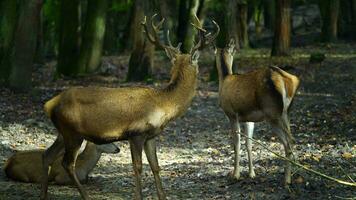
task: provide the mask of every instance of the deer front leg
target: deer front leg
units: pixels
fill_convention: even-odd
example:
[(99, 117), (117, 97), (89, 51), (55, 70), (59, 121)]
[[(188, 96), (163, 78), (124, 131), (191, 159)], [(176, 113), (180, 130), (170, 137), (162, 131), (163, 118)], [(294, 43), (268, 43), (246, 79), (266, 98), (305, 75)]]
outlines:
[(249, 167), (249, 177), (254, 179), (255, 175), (253, 163), (252, 152), (252, 141), (248, 138), (252, 138), (253, 136), (254, 127), (254, 123), (252, 122), (246, 122), (245, 125), (245, 132), (247, 137), (246, 140), (247, 151), (248, 155)]
[(232, 138), (234, 149), (234, 165), (233, 178), (237, 180), (240, 178), (239, 161), (240, 163), (240, 151), (241, 147), (240, 140), (241, 137), (240, 132), (241, 132), (240, 125), (236, 116), (228, 118), (230, 119), (231, 130)]
[(155, 138), (151, 138), (153, 139), (150, 139), (145, 142), (144, 149), (149, 163), (154, 176), (156, 186), (158, 194), (158, 198), (161, 200), (165, 200), (166, 198), (166, 196), (163, 189), (160, 176), (159, 174), (160, 168), (158, 164), (158, 161), (156, 151), (156, 142)]
[(137, 137), (132, 138), (129, 140), (131, 152), (133, 167), (134, 172), (135, 176), (135, 186), (136, 184), (135, 191), (135, 198), (136, 200), (140, 200), (143, 199), (142, 194), (142, 185), (141, 181), (142, 177), (141, 178), (142, 170), (142, 155), (143, 145), (145, 141), (144, 140), (142, 137), (137, 136)]

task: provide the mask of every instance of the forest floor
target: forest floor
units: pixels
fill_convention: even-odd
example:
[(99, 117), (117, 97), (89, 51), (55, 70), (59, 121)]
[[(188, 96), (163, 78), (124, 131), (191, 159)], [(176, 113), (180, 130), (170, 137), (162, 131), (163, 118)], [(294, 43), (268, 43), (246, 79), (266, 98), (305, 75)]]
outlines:
[[(228, 121), (217, 103), (217, 83), (207, 81), (208, 70), (213, 66), (212, 52), (206, 52), (200, 60), (200, 82), (197, 94), (187, 113), (180, 119), (169, 124), (158, 139), (158, 154), (163, 185), (169, 199), (319, 199), (356, 198), (356, 189), (337, 184), (293, 167), (294, 172), (293, 183), (288, 191), (283, 186), (283, 162), (256, 143), (253, 147), (253, 153), (256, 178), (252, 179), (248, 178), (247, 158), (245, 145), (242, 145), (241, 180), (235, 183), (228, 181), (228, 173), (232, 171), (232, 150)], [(276, 65), (286, 65), (296, 67), (291, 72), (301, 76), (302, 82), (290, 113), (292, 132), (296, 139), (295, 154), (298, 162), (331, 176), (350, 181), (347, 175), (356, 181), (356, 45), (343, 43), (332, 45), (316, 45), (293, 49), (291, 59), (270, 59), (268, 49), (244, 50), (235, 59), (240, 72), (249, 71), (254, 68)], [(66, 88), (73, 86), (97, 85), (111, 87), (134, 85), (123, 82), (124, 77), (96, 76), (74, 80), (64, 79), (51, 80), (53, 63), (41, 68), (35, 73), (35, 89), (27, 94), (15, 94), (4, 88), (0, 88), (0, 166), (3, 166), (7, 158), (15, 151), (43, 148), (47, 147), (53, 142), (56, 132), (44, 113), (42, 107), (45, 101)], [(92, 199), (133, 199), (134, 184), (130, 153), (127, 142), (117, 142), (122, 151), (117, 155), (103, 155), (97, 166), (90, 175), (89, 182), (85, 186)], [(40, 185), (14, 182), (8, 179), (1, 169), (0, 174), (0, 200), (31, 199), (39, 199)], [(260, 123), (256, 125), (254, 138), (266, 145), (273, 151), (283, 154), (283, 148), (266, 123)], [(143, 194), (146, 199), (157, 199), (153, 176), (146, 159), (144, 157), (143, 182)], [(79, 199), (79, 194), (74, 186), (60, 186), (50, 185), (49, 190), (50, 199)], [(167, 83), (169, 75), (169, 62), (160, 55), (158, 62), (167, 67), (155, 68), (156, 79), (163, 79), (163, 82), (154, 81), (153, 85), (159, 87)], [(124, 74), (127, 65), (128, 56), (106, 58), (107, 61), (119, 66), (118, 76)], [(316, 52), (325, 53), (327, 59), (321, 64), (309, 65), (309, 55)]]

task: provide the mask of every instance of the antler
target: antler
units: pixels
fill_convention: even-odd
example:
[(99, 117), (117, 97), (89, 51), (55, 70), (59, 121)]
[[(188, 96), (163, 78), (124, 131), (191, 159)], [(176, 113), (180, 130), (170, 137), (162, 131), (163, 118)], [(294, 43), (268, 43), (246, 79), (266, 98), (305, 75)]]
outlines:
[(156, 26), (154, 23), (154, 19), (157, 15), (158, 14), (154, 14), (151, 18), (151, 28), (153, 33), (151, 35), (147, 24), (146, 15), (144, 18), (143, 22), (141, 22), (141, 24), (143, 27), (149, 41), (158, 47), (163, 49), (167, 49), (172, 50), (176, 53), (180, 53), (179, 47), (180, 49), (181, 44), (177, 44), (179, 45), (176, 47), (173, 46), (169, 37), (169, 31), (167, 31), (167, 38), (169, 46), (166, 45), (161, 43), (159, 39), (158, 33), (162, 26), (165, 20), (164, 18), (159, 22), (158, 22)]
[(194, 16), (195, 22), (198, 24), (192, 23), (191, 23), (198, 31), (198, 35), (199, 39), (198, 43), (194, 45), (194, 46), (191, 50), (191, 54), (193, 54), (196, 50), (201, 49), (208, 45), (214, 41), (218, 35), (220, 31), (220, 27), (213, 19), (212, 22), (215, 26), (217, 30), (216, 31), (213, 35), (211, 33), (207, 33), (207, 30), (204, 29), (199, 19), (195, 14)]

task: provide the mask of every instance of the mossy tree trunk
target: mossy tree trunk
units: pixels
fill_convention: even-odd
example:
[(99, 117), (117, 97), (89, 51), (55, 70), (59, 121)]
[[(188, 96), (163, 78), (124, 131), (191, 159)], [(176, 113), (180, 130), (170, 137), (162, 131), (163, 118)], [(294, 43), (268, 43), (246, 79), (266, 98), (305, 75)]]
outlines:
[(248, 27), (248, 8), (247, 1), (240, 1), (240, 3), (238, 3), (238, 8), (237, 6), (238, 12), (238, 24), (239, 26), (238, 31), (239, 29), (240, 47), (243, 48), (249, 48), (249, 44)]
[(274, 30), (275, 20), (275, 11), (276, 5), (275, 7), (276, 1), (277, 0), (263, 0), (264, 12), (264, 26), (268, 29), (272, 31)]
[(179, 10), (179, 16), (178, 21), (177, 36), (178, 42), (182, 42), (182, 49), (181, 49), (183, 53), (188, 53), (191, 49), (194, 44), (195, 34), (196, 36), (196, 29), (189, 23), (193, 21), (194, 21), (194, 15), (198, 14), (199, 5), (200, 1), (198, 0), (182, 0), (180, 1)]
[(151, 1), (143, 0), (136, 0), (134, 3), (134, 7), (131, 24), (132, 23), (131, 28), (132, 32), (131, 36), (133, 41), (133, 50), (130, 57), (129, 63), (129, 67), (127, 77), (127, 81), (142, 81), (151, 78), (152, 74), (152, 70), (154, 59), (153, 61), (154, 55), (154, 47), (146, 38), (143, 32), (143, 28), (141, 24), (143, 20), (145, 15), (148, 16), (152, 16), (152, 12), (150, 12), (150, 5)]
[(79, 28), (80, 22), (80, 9), (79, 0), (62, 0), (60, 3), (60, 18), (59, 27), (60, 31), (59, 36), (59, 42), (57, 70), (57, 73), (68, 76), (74, 76), (79, 73), (78, 63), (80, 34)]
[(103, 46), (105, 31), (106, 19), (106, 15), (108, 4), (108, 0), (88, 0), (88, 5), (86, 13), (87, 13), (86, 18), (85, 24), (83, 32), (83, 38), (80, 50), (80, 54), (78, 63), (79, 73), (83, 73), (86, 74), (95, 72), (100, 66)]
[(291, 29), (291, 0), (279, 0), (276, 4), (276, 21), (274, 35), (272, 49), (271, 55), (274, 56), (288, 56), (289, 54), (290, 47)]
[(12, 48), (13, 42), (14, 32), (16, 28), (18, 15), (18, 4), (16, 0), (3, 0), (0, 4), (0, 12), (2, 13), (0, 17), (0, 85), (7, 85), (10, 73), (10, 55)]
[(333, 42), (337, 40), (337, 34), (338, 26), (337, 28), (340, 2), (339, 0), (319, 0), (319, 6), (322, 20), (321, 35), (321, 40), (324, 42)]
[(9, 85), (13, 90), (18, 91), (26, 91), (31, 88), (32, 78), (32, 69), (35, 53), (37, 41), (37, 33), (39, 25), (40, 13), (42, 5), (42, 0), (21, 0), (20, 3), (20, 9), (18, 21), (16, 30), (14, 36), (13, 49), (11, 55), (11, 70), (9, 80)]

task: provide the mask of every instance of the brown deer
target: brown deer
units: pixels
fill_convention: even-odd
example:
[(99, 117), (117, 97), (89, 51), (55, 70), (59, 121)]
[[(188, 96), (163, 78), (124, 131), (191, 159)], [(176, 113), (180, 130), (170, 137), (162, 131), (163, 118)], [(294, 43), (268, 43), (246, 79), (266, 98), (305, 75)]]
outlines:
[(184, 114), (194, 97), (197, 83), (199, 49), (206, 43), (214, 40), (217, 35), (218, 31), (214, 35), (202, 33), (199, 34), (200, 38), (198, 43), (194, 46), (189, 54), (182, 54), (178, 48), (160, 43), (157, 33), (163, 24), (163, 20), (156, 25), (154, 23), (154, 17), (152, 17), (151, 26), (151, 34), (145, 19), (142, 24), (150, 42), (165, 50), (172, 63), (171, 78), (167, 87), (161, 89), (146, 87), (100, 88), (89, 87), (83, 88), (71, 88), (54, 97), (45, 104), (44, 109), (62, 137), (57, 137), (56, 141), (43, 153), (43, 167), (45, 175), (42, 180), (41, 199), (47, 199), (48, 181), (48, 167), (58, 156), (63, 145), (65, 150), (62, 164), (77, 187), (83, 199), (89, 199), (87, 192), (80, 183), (75, 172), (75, 164), (78, 151), (84, 139), (97, 144), (123, 140), (129, 140), (135, 178), (135, 199), (142, 199), (141, 173), (142, 169), (142, 151), (144, 150), (153, 173), (159, 199), (166, 199), (159, 174), (159, 167), (156, 152), (156, 144), (155, 137), (161, 133), (163, 128), (171, 121)]
[[(254, 122), (267, 121), (272, 127), (275, 134), (277, 135), (284, 147), (285, 153), (288, 158), (292, 158), (292, 149), (293, 137), (290, 130), (290, 125), (288, 115), (288, 111), (299, 84), (299, 79), (295, 76), (284, 71), (277, 67), (272, 67), (254, 70), (245, 74), (233, 74), (232, 71), (233, 58), (235, 50), (235, 44), (232, 39), (228, 46), (223, 49), (216, 49), (216, 66), (218, 71), (219, 81), (219, 104), (228, 118), (230, 122), (234, 148), (234, 170), (232, 175), (234, 179), (239, 179), (240, 175), (239, 165), (240, 157), (240, 121), (245, 127), (245, 133), (249, 139), (253, 137)], [(251, 178), (255, 177), (251, 152), (252, 147), (251, 140), (246, 139), (246, 143), (249, 163), (249, 175)], [(289, 162), (285, 162), (285, 185), (291, 184), (291, 166)]]
[[(26, 151), (18, 152), (11, 156), (7, 161), (4, 168), (5, 173), (7, 177), (16, 181), (24, 182), (29, 183), (40, 183), (43, 171), (42, 167), (42, 155), (45, 150), (32, 150)], [(88, 174), (93, 170), (100, 158), (103, 153), (119, 153), (120, 149), (116, 145), (112, 143), (100, 145), (96, 145), (88, 141), (85, 148), (81, 154), (79, 154), (75, 168), (76, 173), (80, 182), (82, 183), (86, 183), (88, 179)], [(61, 163), (63, 156), (59, 156), (53, 163), (50, 168), (49, 173), (49, 181), (52, 181), (57, 184), (64, 185), (71, 184), (72, 182), (67, 173), (64, 169)]]

